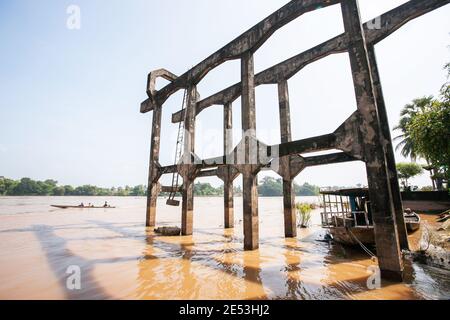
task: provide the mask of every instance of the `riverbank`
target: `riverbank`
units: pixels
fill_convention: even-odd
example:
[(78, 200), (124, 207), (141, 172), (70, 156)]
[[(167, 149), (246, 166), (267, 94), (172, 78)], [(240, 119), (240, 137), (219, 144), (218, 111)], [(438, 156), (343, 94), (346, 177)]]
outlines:
[(450, 219), (442, 219), (442, 216), (435, 214), (420, 214), (422, 221), (420, 231), (416, 233), (410, 238), (410, 243), (412, 251), (411, 256), (415, 261), (435, 267), (450, 271)]

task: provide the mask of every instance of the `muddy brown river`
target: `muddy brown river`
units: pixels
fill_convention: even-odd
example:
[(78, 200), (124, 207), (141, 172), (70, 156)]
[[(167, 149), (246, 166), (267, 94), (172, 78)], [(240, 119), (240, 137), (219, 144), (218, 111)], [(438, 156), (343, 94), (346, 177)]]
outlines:
[[(326, 232), (320, 228), (320, 210), (313, 211), (313, 226), (307, 229), (300, 229), (297, 239), (284, 239), (282, 198), (260, 198), (260, 250), (243, 252), (242, 209), (242, 198), (235, 198), (235, 229), (223, 230), (223, 198), (195, 198), (194, 235), (183, 237), (161, 237), (154, 234), (153, 230), (145, 228), (145, 198), (59, 197), (0, 197), (0, 299), (382, 299), (450, 299), (450, 272), (406, 261), (406, 282), (400, 284), (383, 281), (380, 288), (372, 290), (368, 288), (367, 281), (374, 263), (362, 250), (344, 248), (339, 245), (319, 241)], [(158, 203), (157, 225), (162, 226), (180, 225), (181, 208), (167, 206), (162, 198)], [(77, 204), (81, 202), (101, 205), (106, 200), (117, 209), (51, 209), (50, 204)], [(74, 265), (79, 271), (80, 289), (71, 287)], [(297, 201), (319, 202), (316, 197), (300, 197)], [(417, 233), (411, 240), (416, 241)]]

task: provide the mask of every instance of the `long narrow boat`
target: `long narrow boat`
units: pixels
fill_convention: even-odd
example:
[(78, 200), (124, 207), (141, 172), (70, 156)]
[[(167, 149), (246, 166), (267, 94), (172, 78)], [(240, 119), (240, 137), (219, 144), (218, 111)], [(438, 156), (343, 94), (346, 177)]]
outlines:
[(73, 208), (78, 209), (112, 209), (116, 207), (108, 206), (107, 207), (101, 206), (80, 206), (62, 205), (51, 205), (51, 207), (53, 207), (63, 209)]

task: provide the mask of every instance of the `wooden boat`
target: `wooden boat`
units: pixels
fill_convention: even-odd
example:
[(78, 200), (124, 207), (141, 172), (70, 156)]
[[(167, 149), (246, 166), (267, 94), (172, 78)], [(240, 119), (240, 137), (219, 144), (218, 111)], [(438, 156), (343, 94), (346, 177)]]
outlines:
[(417, 231), (420, 227), (421, 219), (419, 215), (413, 212), (414, 213), (405, 214), (404, 218), (408, 233), (411, 233)]
[(78, 209), (111, 209), (116, 207), (108, 206), (107, 207), (101, 206), (80, 206), (62, 205), (51, 205), (51, 207), (53, 207), (61, 209), (67, 209), (71, 208)]
[[(322, 227), (327, 228), (334, 241), (347, 245), (357, 245), (362, 242), (365, 245), (375, 245), (374, 230), (368, 189), (357, 188), (359, 189), (347, 189), (328, 191), (320, 191), (323, 198), (323, 212), (321, 213)], [(405, 215), (405, 222), (408, 233), (412, 233), (419, 229), (421, 220), (419, 215), (407, 208)]]
[(330, 228), (329, 231), (334, 241), (338, 242), (345, 245), (352, 246), (358, 246), (360, 242), (364, 244), (369, 246), (374, 245), (375, 241), (373, 227), (355, 227), (351, 228), (339, 227), (334, 228)]

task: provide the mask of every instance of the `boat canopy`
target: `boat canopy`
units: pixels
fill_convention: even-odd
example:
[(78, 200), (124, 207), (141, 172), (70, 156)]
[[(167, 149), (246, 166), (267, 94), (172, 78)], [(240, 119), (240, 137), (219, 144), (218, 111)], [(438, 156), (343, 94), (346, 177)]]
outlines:
[(368, 188), (353, 188), (351, 189), (330, 190), (322, 190), (321, 189), (320, 194), (325, 195), (346, 196), (359, 197), (367, 197), (369, 196), (369, 192)]
[(373, 227), (373, 223), (371, 215), (369, 196), (368, 189), (362, 188), (353, 188), (355, 189), (325, 190), (320, 192), (323, 198), (323, 212), (321, 212), (322, 227), (329, 228), (356, 228), (361, 227), (368, 228)]

